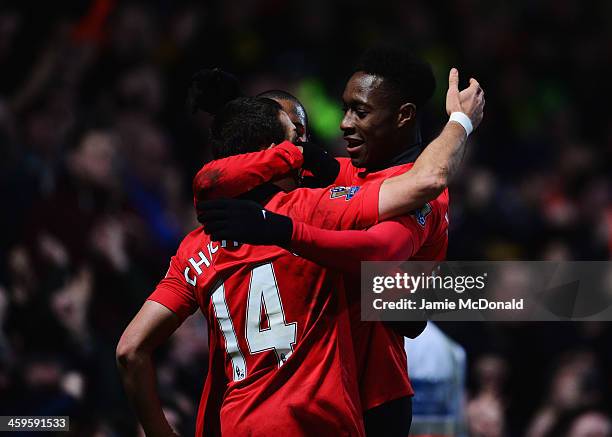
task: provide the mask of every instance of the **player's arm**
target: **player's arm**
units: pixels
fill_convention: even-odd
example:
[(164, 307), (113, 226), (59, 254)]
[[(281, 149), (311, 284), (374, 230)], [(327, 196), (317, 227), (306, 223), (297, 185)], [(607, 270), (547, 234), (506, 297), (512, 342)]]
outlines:
[[(385, 218), (401, 215), (437, 197), (446, 187), (459, 166), (464, 153), (467, 136), (465, 128), (455, 121), (450, 121), (441, 133), (421, 154), (410, 171), (386, 181), (381, 192), (381, 217)], [(280, 145), (264, 151), (229, 157), (206, 164), (194, 178), (193, 188), (196, 199), (207, 200), (223, 197), (234, 197), (244, 193), (263, 183), (279, 178), (303, 164), (303, 159), (297, 147), (285, 141)], [(469, 87), (459, 92), (458, 87), (458, 73), (456, 69), (452, 69), (449, 76), (449, 88), (447, 94), (446, 108), (449, 115), (456, 112), (466, 114), (473, 128), (477, 127), (482, 119), (484, 103), (484, 94), (477, 81), (471, 78)]]
[[(478, 82), (472, 78), (469, 87), (459, 92), (458, 87), (459, 77), (457, 69), (453, 68), (449, 74), (449, 85), (446, 101), (446, 111), (451, 118), (439, 136), (429, 144), (421, 154), (410, 171), (384, 181), (380, 191), (379, 208), (381, 220), (390, 217), (400, 216), (409, 212), (435, 198), (446, 188), (458, 169), (465, 152), (465, 148), (467, 137), (482, 121), (485, 101), (483, 92)], [(454, 119), (457, 113), (467, 115), (467, 119)]]
[(285, 176), (291, 171), (302, 167), (304, 159), (301, 149), (287, 141), (262, 151), (243, 154), (211, 161), (203, 166), (196, 175), (193, 181), (193, 192), (196, 200), (209, 200), (224, 197), (235, 197), (248, 191), (264, 183), (279, 179)]
[(359, 272), (361, 261), (405, 260), (414, 255), (420, 246), (419, 237), (415, 230), (406, 227), (401, 221), (389, 220), (378, 224), (366, 230), (327, 230), (299, 222), (294, 222), (293, 234), (288, 249), (307, 259), (323, 266), (349, 273)]
[(157, 390), (155, 371), (152, 360), (152, 355), (156, 348), (167, 340), (170, 336), (180, 325), (180, 320), (177, 315), (156, 301), (146, 301), (138, 313), (125, 330), (118, 344), (116, 354), (117, 364), (126, 393), (147, 436), (176, 436), (164, 415)]
[[(467, 137), (465, 129), (460, 125), (450, 120), (440, 134), (424, 151), (411, 169), (404, 173), (384, 180), (381, 186), (379, 194), (379, 219), (383, 220), (393, 217), (401, 216), (408, 213), (434, 199), (448, 186), (450, 179), (458, 167), (464, 152)], [(449, 159), (439, 161), (439, 156), (445, 156)]]
[(193, 184), (193, 189), (195, 200), (211, 200), (224, 197), (236, 197), (262, 184), (282, 178), (292, 171), (301, 168), (306, 170), (302, 185), (312, 188), (329, 186), (336, 178), (341, 165), (321, 147), (313, 143), (302, 143), (295, 145), (287, 140), (278, 145), (262, 151), (242, 154), (211, 161), (203, 166), (194, 177)]
[(152, 355), (156, 348), (167, 340), (182, 322), (186, 318), (196, 310), (198, 306), (194, 292), (194, 287), (186, 282), (184, 271), (185, 264), (178, 255), (172, 257), (168, 271), (135, 317), (125, 330), (118, 344), (116, 352), (117, 365), (128, 397), (147, 436), (168, 436), (175, 435), (164, 416), (158, 394)]
[[(215, 240), (233, 240), (248, 244), (281, 246), (323, 266), (349, 272), (359, 271), (360, 262), (374, 260), (405, 260), (412, 256), (420, 247), (430, 229), (432, 220), (425, 221), (425, 226), (418, 225), (413, 216), (377, 223), (377, 188), (381, 188), (379, 182), (364, 185), (349, 201), (313, 194), (308, 190), (292, 193), (295, 197), (291, 200), (295, 205), (310, 204), (308, 208), (290, 208), (290, 217), (264, 209), (256, 202), (243, 200), (227, 199), (206, 202), (200, 206), (203, 212), (198, 218), (203, 222), (205, 231)], [(375, 224), (367, 230), (351, 230), (364, 228)], [(321, 224), (329, 229), (320, 229)], [(318, 203), (311, 203), (312, 198)], [(439, 214), (435, 213), (437, 222)]]

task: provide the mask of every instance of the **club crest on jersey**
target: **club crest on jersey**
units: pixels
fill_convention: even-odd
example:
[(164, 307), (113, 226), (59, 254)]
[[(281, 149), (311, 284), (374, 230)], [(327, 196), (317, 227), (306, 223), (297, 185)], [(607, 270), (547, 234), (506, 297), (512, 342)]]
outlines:
[(350, 200), (359, 190), (361, 186), (354, 186), (348, 187), (342, 186), (338, 186), (330, 189), (330, 198), (332, 199), (344, 197), (346, 201)]
[(432, 209), (429, 203), (426, 203), (422, 208), (414, 210), (411, 214), (415, 216), (417, 223), (423, 227), (425, 226), (426, 222), (427, 216), (431, 213)]

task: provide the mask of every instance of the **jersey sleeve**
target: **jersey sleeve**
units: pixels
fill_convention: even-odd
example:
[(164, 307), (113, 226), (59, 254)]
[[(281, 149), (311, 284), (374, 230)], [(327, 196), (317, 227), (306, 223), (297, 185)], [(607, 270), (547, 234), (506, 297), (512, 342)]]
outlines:
[(244, 193), (266, 182), (282, 177), (294, 169), (300, 168), (303, 163), (303, 156), (297, 147), (287, 140), (277, 146), (262, 151), (238, 155), (212, 161), (204, 165), (198, 172), (193, 181), (194, 200), (209, 200), (224, 197), (234, 197)]
[(303, 222), (294, 222), (291, 246), (291, 250), (309, 260), (324, 266), (350, 273), (359, 272), (361, 261), (403, 261), (412, 258), (421, 247), (430, 235), (438, 229), (439, 209), (427, 203), (424, 207), (406, 216), (382, 222), (364, 231), (343, 231), (322, 229)]
[(296, 189), (285, 197), (283, 210), (279, 212), (287, 215), (297, 222), (304, 222), (320, 228), (341, 230), (346, 229), (361, 229), (369, 227), (377, 223), (379, 218), (378, 209), (380, 190), (383, 180), (368, 183), (362, 186), (332, 186), (322, 189)]
[(159, 303), (166, 307), (177, 315), (181, 322), (196, 311), (199, 306), (195, 297), (195, 286), (188, 283), (185, 274), (185, 267), (176, 254), (171, 259), (170, 266), (165, 276), (159, 283), (153, 293), (149, 296), (147, 300), (151, 300)]

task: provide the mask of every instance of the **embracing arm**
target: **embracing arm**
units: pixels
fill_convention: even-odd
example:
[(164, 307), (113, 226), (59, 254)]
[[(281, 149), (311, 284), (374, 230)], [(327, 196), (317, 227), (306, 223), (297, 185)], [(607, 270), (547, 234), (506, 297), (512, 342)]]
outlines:
[(382, 184), (379, 195), (379, 216), (381, 220), (406, 214), (434, 199), (441, 194), (448, 185), (450, 177), (456, 171), (462, 158), (467, 137), (466, 132), (462, 126), (450, 120), (439, 135), (423, 152), (409, 171), (385, 180)]
[[(437, 138), (430, 143), (421, 154), (410, 171), (389, 179), (385, 180), (381, 188), (379, 202), (379, 214), (381, 220), (391, 217), (400, 216), (409, 212), (435, 198), (446, 188), (459, 167), (464, 155), (468, 132), (460, 123), (451, 119)], [(446, 101), (446, 109), (449, 116), (454, 113), (461, 112), (468, 117), (473, 129), (477, 127), (482, 120), (485, 101), (483, 92), (478, 82), (472, 78), (469, 87), (459, 92), (458, 87), (459, 78), (457, 69), (453, 68), (449, 74), (449, 85)]]
[(348, 273), (359, 273), (361, 261), (378, 261), (405, 260), (413, 256), (420, 246), (419, 236), (416, 232), (398, 221), (391, 220), (382, 222), (366, 230), (327, 230), (295, 221), (293, 223), (293, 234), (289, 249), (301, 256), (320, 265)]
[[(290, 249), (310, 260), (325, 266), (350, 272), (358, 271), (361, 261), (384, 260), (407, 260), (418, 250), (431, 226), (431, 219), (423, 229), (411, 221), (392, 220), (378, 224), (365, 231), (341, 231), (325, 230), (294, 221)], [(426, 148), (410, 171), (384, 181), (380, 187), (379, 198), (379, 220), (405, 215), (441, 194), (461, 162), (468, 133), (462, 124), (454, 121), (449, 121), (440, 135)], [(471, 79), (469, 87), (462, 91), (458, 89), (458, 71), (453, 68), (450, 72), (446, 104), (446, 108), (449, 115), (455, 112), (462, 112), (468, 116), (473, 128), (478, 127), (483, 117), (484, 103), (484, 93), (475, 79)]]
[(287, 141), (278, 145), (262, 151), (238, 155), (211, 161), (203, 166), (196, 175), (193, 181), (193, 192), (196, 200), (210, 200), (225, 197), (235, 197), (248, 191), (262, 184), (285, 176), (292, 170), (300, 168), (303, 163), (303, 155), (299, 148)]
[[(465, 151), (467, 135), (465, 129), (455, 121), (449, 121), (439, 136), (425, 148), (410, 171), (385, 181), (381, 189), (379, 207), (381, 219), (402, 215), (437, 197), (448, 185), (450, 180), (458, 168)], [(290, 170), (300, 168), (305, 162), (300, 149), (289, 142), (285, 141), (279, 145), (263, 151), (234, 156), (210, 162), (199, 171), (194, 179), (193, 188), (196, 200), (208, 200), (224, 197), (234, 197), (244, 193), (262, 184), (286, 175)], [(462, 91), (458, 89), (458, 71), (454, 68), (450, 70), (446, 106), (447, 113), (462, 112), (469, 118), (474, 129), (479, 125), (483, 117), (484, 93), (475, 79), (470, 79), (470, 86)], [(337, 172), (339, 167), (335, 166), (333, 172)], [(313, 159), (316, 163), (322, 159)]]
[(176, 436), (164, 415), (158, 393), (155, 372), (152, 361), (152, 355), (155, 349), (166, 340), (177, 329), (180, 324), (179, 318), (171, 311), (161, 304), (154, 301), (146, 301), (143, 306), (125, 330), (118, 344), (116, 352), (117, 364), (125, 390), (130, 401), (147, 436)]
[[(454, 121), (450, 121), (440, 135), (422, 154), (410, 171), (385, 181), (380, 188), (378, 203), (379, 220), (403, 215), (422, 205), (442, 192), (461, 160), (468, 131), (463, 124)], [(297, 244), (295, 230), (298, 226), (291, 222), (290, 218), (276, 214), (269, 219), (268, 212), (262, 212), (261, 206), (235, 201), (225, 205), (211, 205), (207, 216), (206, 212), (200, 216), (206, 228), (215, 238), (233, 240), (254, 244), (272, 244), (284, 246)], [(338, 257), (348, 256), (349, 259), (370, 254), (378, 254), (373, 246), (380, 243), (384, 247), (390, 243), (376, 234), (376, 229), (372, 228), (361, 234), (357, 231), (343, 231), (334, 235), (334, 231), (301, 233), (303, 240), (296, 249), (309, 253), (314, 257), (323, 252), (332, 253)], [(474, 129), (479, 125), (483, 117), (484, 101), (484, 93), (475, 79), (471, 79), (469, 87), (460, 92), (458, 88), (458, 71), (454, 68), (450, 70), (446, 105), (448, 114), (462, 112)], [(352, 250), (356, 247), (356, 240), (365, 247), (363, 251)], [(325, 260), (312, 260), (330, 266)], [(262, 235), (266, 238), (256, 239), (254, 235)], [(327, 260), (331, 263), (338, 262), (331, 257)], [(391, 233), (388, 240), (395, 240), (395, 236)], [(246, 229), (245, 223), (249, 223), (250, 229)], [(276, 226), (282, 222), (283, 226)], [(372, 257), (363, 259), (377, 259)], [(332, 234), (322, 235), (327, 232)]]

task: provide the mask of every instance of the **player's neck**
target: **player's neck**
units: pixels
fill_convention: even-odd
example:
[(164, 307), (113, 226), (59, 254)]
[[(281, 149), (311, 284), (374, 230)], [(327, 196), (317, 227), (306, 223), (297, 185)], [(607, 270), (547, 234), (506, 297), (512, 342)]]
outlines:
[(407, 163), (414, 162), (420, 154), (422, 150), (422, 139), (420, 129), (418, 125), (414, 125), (404, 137), (400, 140), (400, 147), (398, 147), (397, 152), (387, 160), (386, 168)]
[(417, 127), (410, 130), (408, 134), (396, 139), (396, 146), (391, 148), (388, 156), (379, 163), (365, 169), (369, 172), (373, 172), (378, 171), (399, 165), (415, 162), (422, 151), (423, 150), (420, 131)]

